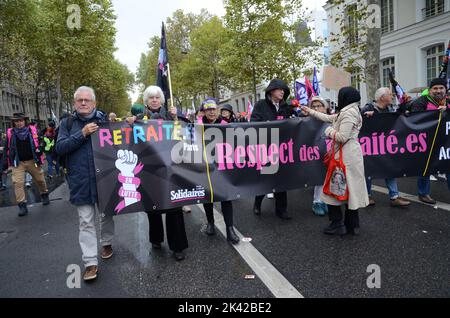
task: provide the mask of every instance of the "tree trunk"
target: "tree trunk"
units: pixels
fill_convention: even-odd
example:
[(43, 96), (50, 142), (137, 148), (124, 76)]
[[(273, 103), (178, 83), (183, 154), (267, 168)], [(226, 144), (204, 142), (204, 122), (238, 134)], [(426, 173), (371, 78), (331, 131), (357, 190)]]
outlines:
[[(371, 102), (374, 98), (376, 90), (381, 87), (380, 78), (380, 56), (381, 28), (367, 28), (367, 48), (365, 56), (365, 76), (367, 98)], [(369, 5), (374, 4), (380, 6), (380, 0), (368, 0), (367, 3)]]
[(252, 68), (253, 81), (253, 85), (254, 101), (255, 101), (254, 104), (256, 104), (257, 100), (257, 91), (256, 74), (256, 70), (254, 64)]
[(37, 120), (39, 123), (40, 119), (40, 115), (39, 98), (39, 90), (37, 89), (35, 89), (34, 96), (34, 103), (36, 111)]
[(47, 82), (46, 87), (46, 101), (48, 110), (51, 115), (52, 108), (51, 103), (51, 98), (49, 82)]
[(56, 88), (57, 98), (56, 105), (56, 109), (58, 109), (58, 113), (61, 114), (63, 113), (62, 105), (62, 101), (61, 82), (61, 71), (60, 67), (58, 67), (56, 77)]

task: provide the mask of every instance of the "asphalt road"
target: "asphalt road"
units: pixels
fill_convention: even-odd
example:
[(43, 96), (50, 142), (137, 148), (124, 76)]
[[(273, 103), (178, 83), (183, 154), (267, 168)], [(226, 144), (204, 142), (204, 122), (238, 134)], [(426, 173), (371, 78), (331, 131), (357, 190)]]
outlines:
[[(289, 210), (294, 219), (287, 221), (279, 220), (273, 212), (274, 200), (264, 199), (262, 216), (256, 217), (251, 211), (253, 201), (247, 198), (234, 203), (236, 229), (245, 237), (251, 238), (251, 242), (240, 242), (237, 248), (227, 243), (222, 233), (210, 238), (203, 233), (206, 220), (202, 211), (196, 206), (185, 218), (189, 246), (186, 260), (176, 263), (165, 242), (161, 251), (151, 250), (148, 240), (148, 223), (145, 213), (115, 216), (116, 234), (113, 247), (115, 255), (109, 260), (99, 260), (99, 277), (94, 283), (81, 283), (80, 288), (68, 288), (67, 283), (70, 273), (65, 272), (71, 264), (82, 266), (80, 249), (78, 243), (78, 220), (76, 210), (68, 202), (67, 186), (64, 184), (51, 193), (52, 204), (44, 208), (39, 202), (32, 205), (28, 216), (19, 219), (16, 206), (0, 207), (0, 297), (121, 297), (196, 298), (267, 298), (284, 296), (313, 298), (328, 297), (450, 297), (450, 198), (446, 183), (439, 181), (432, 184), (432, 193), (435, 198), (448, 204), (439, 209), (415, 202), (407, 209), (391, 208), (386, 195), (375, 191), (376, 206), (361, 210), (361, 236), (328, 237), (321, 232), (327, 224), (327, 218), (315, 217), (311, 211), (312, 189), (289, 191)], [(380, 288), (369, 288), (366, 281), (373, 272), (367, 270), (370, 265), (377, 265), (380, 270)], [(399, 180), (400, 191), (412, 194), (416, 192), (415, 179)], [(217, 225), (221, 227), (222, 218), (216, 218)], [(248, 274), (256, 275), (254, 279), (245, 279)], [(374, 182), (381, 187), (383, 182)]]

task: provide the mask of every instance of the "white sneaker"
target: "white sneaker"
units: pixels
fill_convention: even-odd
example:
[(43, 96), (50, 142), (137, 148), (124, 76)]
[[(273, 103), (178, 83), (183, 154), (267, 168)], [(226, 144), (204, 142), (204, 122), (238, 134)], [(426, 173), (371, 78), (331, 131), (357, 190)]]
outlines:
[(31, 188), (31, 183), (30, 182), (26, 182), (25, 185), (27, 188)]
[(447, 174), (438, 174), (438, 178), (445, 180), (443, 181), (447, 180), (446, 175)]
[(274, 199), (274, 194), (272, 193), (270, 193), (265, 196), (269, 199)]
[(438, 180), (434, 175), (430, 175), (430, 181), (438, 181)]

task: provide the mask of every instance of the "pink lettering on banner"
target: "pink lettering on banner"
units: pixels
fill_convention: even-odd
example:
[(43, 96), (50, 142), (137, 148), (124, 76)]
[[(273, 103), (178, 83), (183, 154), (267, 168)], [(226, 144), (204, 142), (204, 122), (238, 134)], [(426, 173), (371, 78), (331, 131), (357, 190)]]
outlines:
[(419, 152), (424, 154), (427, 150), (427, 133), (421, 133), (418, 135), (414, 134), (410, 134), (406, 137), (404, 145), (400, 145), (398, 137), (395, 135), (396, 131), (392, 129), (387, 136), (384, 132), (380, 133), (373, 133), (370, 137), (366, 136), (359, 139), (363, 155), (368, 156), (391, 155), (409, 153), (413, 154)]
[(99, 130), (99, 133), (100, 147), (105, 147), (105, 142), (109, 144), (111, 146), (113, 146), (112, 137), (111, 133), (109, 129), (104, 129), (104, 128)]
[(277, 120), (283, 120), (286, 119), (282, 116), (277, 116)]
[[(286, 143), (282, 143), (278, 146), (277, 144), (272, 144), (268, 145), (264, 144), (248, 145), (247, 147), (239, 146), (233, 149), (231, 145), (227, 143), (216, 143), (216, 160), (219, 171), (228, 170), (250, 168), (254, 168), (258, 171), (269, 164), (272, 165), (295, 163), (294, 154), (294, 143), (292, 139)], [(318, 154), (318, 146), (317, 149)]]

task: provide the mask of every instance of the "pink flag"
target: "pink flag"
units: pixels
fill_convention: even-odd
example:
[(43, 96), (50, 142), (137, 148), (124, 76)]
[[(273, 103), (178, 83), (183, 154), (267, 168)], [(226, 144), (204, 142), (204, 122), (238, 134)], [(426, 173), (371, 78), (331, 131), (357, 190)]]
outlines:
[(305, 77), (305, 81), (306, 89), (308, 97), (308, 103), (312, 98), (313, 97), (317, 95), (315, 93), (313, 87), (308, 77), (306, 75)]
[(250, 121), (252, 112), (253, 110), (253, 105), (251, 103), (250, 99), (248, 100), (247, 109), (247, 121)]

